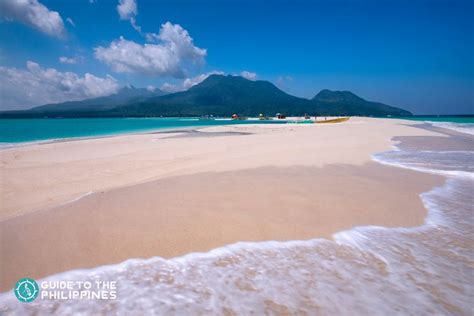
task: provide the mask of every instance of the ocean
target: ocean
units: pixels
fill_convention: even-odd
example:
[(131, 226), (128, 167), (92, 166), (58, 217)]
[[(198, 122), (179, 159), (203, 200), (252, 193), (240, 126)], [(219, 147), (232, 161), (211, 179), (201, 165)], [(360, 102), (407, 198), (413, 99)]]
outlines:
[(175, 129), (232, 124), (254, 124), (283, 123), (279, 121), (231, 120), (200, 120), (196, 118), (96, 118), (92, 119), (84, 118), (75, 118), (73, 119), (0, 119), (0, 146), (7, 146), (13, 144), (29, 142), (47, 141), (61, 139), (107, 136), (136, 132), (136, 133), (170, 129)]
[[(0, 148), (20, 143), (48, 141), (62, 139), (108, 136), (129, 133), (138, 133), (162, 130), (233, 124), (261, 124), (286, 123), (286, 121), (270, 120), (272, 121), (246, 120), (200, 120), (196, 118), (95, 118), (91, 119), (87, 118), (75, 118), (71, 119), (0, 119)], [(415, 116), (400, 118), (405, 119), (429, 122), (436, 126), (447, 128), (463, 132), (472, 132), (474, 125), (474, 116), (461, 116), (421, 117)]]
[(400, 117), (400, 119), (404, 119), (409, 120), (425, 122), (437, 127), (447, 128), (458, 132), (471, 134), (472, 136), (474, 133), (474, 116), (470, 115), (466, 115), (462, 116), (420, 116), (404, 117)]
[[(446, 176), (446, 183), (422, 194), (421, 198), (429, 213), (423, 226), (412, 228), (389, 228), (372, 226), (356, 227), (333, 235), (333, 240), (315, 239), (302, 241), (238, 243), (219, 248), (206, 253), (194, 253), (168, 260), (158, 257), (147, 259), (131, 259), (120, 264), (67, 272), (51, 276), (44, 280), (108, 280), (119, 282), (118, 301), (83, 300), (45, 301), (20, 305), (10, 293), (0, 294), (0, 307), (15, 314), (26, 315), (31, 313), (64, 315), (81, 313), (100, 314), (221, 315), (263, 315), (271, 309), (274, 313), (305, 315), (414, 315), (439, 314), (471, 315), (474, 298), (474, 218), (473, 214), (474, 154), (471, 146), (462, 150), (445, 148), (435, 142), (429, 150), (404, 146), (410, 137), (399, 138), (393, 150), (375, 154), (372, 159), (383, 164)], [(473, 140), (471, 132), (450, 137), (450, 142), (464, 144)]]

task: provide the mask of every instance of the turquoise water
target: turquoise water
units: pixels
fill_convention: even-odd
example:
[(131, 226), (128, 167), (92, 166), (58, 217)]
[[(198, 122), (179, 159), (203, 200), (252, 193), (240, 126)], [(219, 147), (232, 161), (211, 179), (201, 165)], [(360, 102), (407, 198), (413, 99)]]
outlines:
[(392, 118), (397, 118), (409, 120), (419, 121), (440, 122), (460, 123), (461, 124), (474, 124), (474, 116), (413, 116), (411, 117), (394, 117)]
[(391, 118), (408, 120), (424, 122), (436, 127), (452, 130), (460, 133), (474, 135), (474, 116), (470, 115), (470, 116), (464, 115), (466, 116), (423, 116), (401, 117), (391, 117)]
[[(236, 124), (253, 124), (286, 123), (283, 121), (242, 121), (220, 120), (199, 120), (195, 118), (96, 118), (92, 119), (88, 118), (74, 118), (72, 119), (0, 119), (0, 144), (4, 145), (27, 142), (43, 141), (57, 139), (113, 135), (134, 132), (143, 132), (157, 130), (219, 125)], [(440, 124), (440, 127), (449, 128), (469, 133), (474, 133), (474, 116), (443, 116), (439, 117), (425, 116), (416, 116), (412, 117), (403, 117), (402, 119), (430, 122), (435, 125)]]
[(15, 143), (42, 141), (56, 139), (99, 136), (120, 134), (134, 132), (143, 132), (157, 130), (219, 125), (236, 124), (254, 124), (283, 123), (275, 121), (242, 121), (220, 120), (201, 120), (189, 118), (98, 118), (91, 119), (80, 118), (72, 119), (0, 119), (0, 143), (4, 145)]

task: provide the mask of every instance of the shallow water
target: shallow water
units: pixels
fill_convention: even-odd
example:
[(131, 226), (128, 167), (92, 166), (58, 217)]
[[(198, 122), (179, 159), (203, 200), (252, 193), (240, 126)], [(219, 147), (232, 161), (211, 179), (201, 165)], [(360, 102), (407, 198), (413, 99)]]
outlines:
[(424, 122), (431, 124), (432, 126), (447, 129), (461, 133), (469, 134), (470, 135), (474, 135), (474, 115), (466, 115), (464, 116), (421, 116), (403, 117), (399, 117), (400, 119), (417, 121)]
[(464, 133), (472, 135), (474, 135), (474, 123), (457, 123), (439, 122), (435, 122), (429, 121), (429, 123), (436, 127), (439, 127), (448, 129), (453, 130), (457, 132)]
[(0, 148), (22, 143), (54, 140), (61, 139), (91, 137), (114, 135), (135, 132), (144, 132), (168, 129), (189, 128), (220, 125), (285, 123), (286, 122), (275, 120), (270, 121), (248, 120), (200, 120), (197, 118), (95, 118), (91, 119), (83, 118), (76, 118), (74, 119), (0, 119)]
[(216, 249), (207, 253), (189, 255), (169, 260), (158, 257), (146, 260), (135, 259), (116, 265), (67, 272), (49, 277), (44, 280), (110, 280), (118, 282), (118, 301), (82, 300), (51, 301), (38, 299), (32, 304), (19, 303), (11, 292), (0, 295), (0, 312), (23, 315), (32, 313), (65, 315), (82, 313), (151, 314), (174, 314), (179, 315), (202, 314), (268, 314), (288, 313), (301, 314), (390, 315), (451, 314), (468, 315), (472, 313), (474, 298), (474, 237), (473, 196), (474, 180), (473, 173), (474, 151), (429, 151), (403, 150), (403, 140), (396, 150), (374, 155), (376, 161), (405, 168), (447, 176), (446, 184), (420, 195), (429, 212), (424, 226), (413, 228), (358, 227), (334, 234), (334, 241), (315, 239), (306, 241), (239, 243)]

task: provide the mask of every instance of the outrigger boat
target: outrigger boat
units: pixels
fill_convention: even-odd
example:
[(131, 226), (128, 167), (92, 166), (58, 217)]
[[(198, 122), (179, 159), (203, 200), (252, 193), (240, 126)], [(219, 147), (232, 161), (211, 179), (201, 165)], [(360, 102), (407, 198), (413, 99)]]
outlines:
[(344, 122), (349, 120), (349, 117), (341, 117), (343, 118), (338, 118), (332, 119), (321, 121), (316, 121), (313, 123), (339, 123)]
[(311, 124), (315, 123), (315, 121), (308, 119), (310, 120), (307, 119), (303, 120), (295, 120), (289, 121), (286, 123), (293, 124)]

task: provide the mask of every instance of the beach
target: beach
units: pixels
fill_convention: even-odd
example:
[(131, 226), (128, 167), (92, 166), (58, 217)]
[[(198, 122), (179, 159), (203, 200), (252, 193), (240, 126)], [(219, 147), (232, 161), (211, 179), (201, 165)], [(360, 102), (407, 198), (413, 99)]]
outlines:
[(0, 316), (126, 315), (279, 316), (455, 315), (474, 316), (474, 96), (473, 21), (474, 1), (261, 1), (146, 1), (142, 0), (88, 1), (0, 0), (0, 32), (5, 44), (0, 46)]
[(137, 184), (159, 179), (205, 172), (221, 172), (272, 166), (277, 167), (308, 166), (320, 167), (333, 164), (344, 164), (361, 166), (371, 161), (371, 154), (392, 148), (390, 138), (398, 136), (431, 136), (439, 134), (411, 127), (417, 123), (406, 121), (360, 118), (353, 118), (348, 123), (339, 125), (310, 125), (304, 124), (224, 126), (201, 128), (198, 133), (178, 132), (162, 132), (54, 142), (1, 150), (2, 176), (3, 184), (1, 188), (2, 203), (0, 221), (22, 214), (70, 202), (90, 193)]
[(428, 213), (418, 195), (444, 183), (442, 177), (378, 164), (371, 159), (372, 154), (391, 149), (393, 136), (441, 136), (435, 132), (415, 127), (415, 122), (385, 119), (353, 118), (347, 122), (339, 124), (310, 124), (215, 126), (192, 131), (182, 131), (127, 135), (104, 138), (57, 142), (6, 149), (1, 152), (2, 172), (2, 202), (0, 215), (1, 257), (10, 259), (3, 262), (0, 273), (1, 291), (7, 291), (22, 276), (41, 278), (60, 272), (118, 263), (130, 258), (175, 257), (195, 252), (202, 252), (238, 242), (305, 240), (319, 237), (331, 239), (332, 234), (358, 226), (414, 227), (422, 224)]

